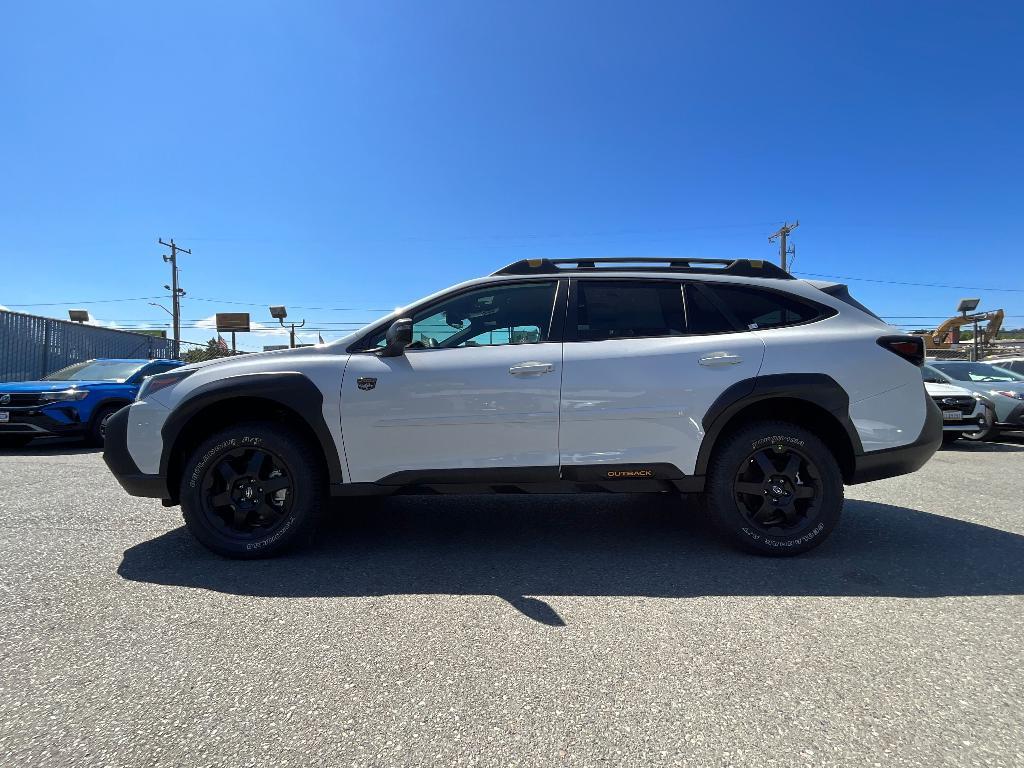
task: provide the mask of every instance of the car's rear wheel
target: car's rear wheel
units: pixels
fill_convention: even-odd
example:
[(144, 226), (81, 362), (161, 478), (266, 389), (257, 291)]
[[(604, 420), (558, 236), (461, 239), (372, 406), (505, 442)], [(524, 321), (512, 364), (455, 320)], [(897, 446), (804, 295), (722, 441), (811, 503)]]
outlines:
[(307, 441), (287, 427), (264, 423), (244, 423), (214, 433), (192, 451), (185, 464), (180, 491), (180, 498), (186, 525), (199, 541), (218, 554), (235, 558), (255, 558), (275, 555), (308, 539), (323, 503), (325, 482), (318, 457)]
[(742, 428), (725, 439), (712, 458), (706, 484), (706, 506), (717, 526), (733, 543), (750, 552), (769, 555), (793, 555), (808, 551), (823, 542), (839, 522), (844, 499), (842, 477), (835, 456), (817, 435), (798, 425), (779, 421), (763, 421)]

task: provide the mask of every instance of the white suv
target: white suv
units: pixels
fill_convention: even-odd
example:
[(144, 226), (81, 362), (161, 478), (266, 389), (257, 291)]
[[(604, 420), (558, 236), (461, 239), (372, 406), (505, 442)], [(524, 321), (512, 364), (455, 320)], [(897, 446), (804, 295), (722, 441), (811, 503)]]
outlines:
[(105, 460), (127, 491), (181, 505), (188, 528), (207, 548), (231, 557), (267, 556), (308, 537), (325, 497), (396, 493), (609, 492), (695, 493), (724, 533), (746, 549), (765, 554), (796, 554), (822, 542), (840, 519), (844, 485), (915, 471), (941, 443), (942, 417), (922, 384), (923, 346), (919, 338), (900, 335), (849, 296), (844, 285), (799, 281), (768, 262), (679, 259), (528, 260), (432, 295), (340, 341), (316, 347), (243, 356), (188, 366), (148, 379), (134, 404), (115, 415), (107, 426)]

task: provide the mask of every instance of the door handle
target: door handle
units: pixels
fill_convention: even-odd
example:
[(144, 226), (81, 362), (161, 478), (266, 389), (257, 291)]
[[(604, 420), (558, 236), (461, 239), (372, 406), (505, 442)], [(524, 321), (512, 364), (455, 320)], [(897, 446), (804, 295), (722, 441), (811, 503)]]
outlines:
[(554, 368), (553, 364), (540, 362), (524, 362), (509, 367), (509, 374), (515, 376), (539, 375), (552, 372)]
[(744, 360), (741, 356), (725, 352), (717, 352), (707, 356), (699, 358), (699, 364), (708, 367), (721, 367), (739, 364)]

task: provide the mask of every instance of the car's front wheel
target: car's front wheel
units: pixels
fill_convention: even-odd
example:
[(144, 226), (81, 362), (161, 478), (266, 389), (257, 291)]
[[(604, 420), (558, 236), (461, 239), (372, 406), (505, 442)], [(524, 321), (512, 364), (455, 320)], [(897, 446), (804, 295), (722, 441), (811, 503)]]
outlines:
[(186, 525), (199, 541), (216, 553), (233, 558), (255, 558), (275, 555), (309, 538), (323, 502), (325, 483), (319, 460), (309, 442), (285, 426), (257, 422), (240, 424), (216, 432), (195, 448), (186, 459), (180, 487), (180, 499)]
[(991, 439), (995, 437), (995, 413), (991, 408), (985, 407), (984, 422), (980, 430), (972, 432), (966, 432), (962, 433), (963, 437), (969, 440), (978, 441), (983, 441)]
[(717, 526), (734, 543), (747, 551), (769, 555), (793, 555), (808, 551), (823, 542), (838, 523), (844, 501), (842, 476), (833, 453), (814, 433), (798, 425), (779, 420), (752, 423), (728, 436), (712, 457), (707, 478), (705, 505)]

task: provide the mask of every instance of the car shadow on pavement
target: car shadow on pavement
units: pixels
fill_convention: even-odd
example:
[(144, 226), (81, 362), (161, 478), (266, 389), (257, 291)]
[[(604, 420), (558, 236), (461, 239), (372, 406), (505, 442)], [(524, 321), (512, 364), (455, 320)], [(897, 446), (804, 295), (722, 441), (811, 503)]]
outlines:
[(0, 457), (7, 456), (69, 455), (78, 455), (102, 452), (102, 448), (87, 445), (79, 438), (39, 438), (32, 441), (25, 446), (12, 449), (0, 448)]
[(1024, 444), (1018, 441), (1010, 442), (1001, 437), (993, 441), (974, 441), (961, 439), (943, 446), (943, 450), (950, 451), (959, 451), (967, 453), (1001, 453), (1024, 452)]
[(320, 527), (314, 544), (293, 554), (270, 560), (232, 561), (211, 554), (181, 527), (126, 550), (118, 572), (125, 579), (164, 585), (199, 588), (240, 595), (274, 597), (378, 596), (400, 594), (486, 594), (499, 596), (531, 619), (556, 627), (565, 623), (552, 607), (536, 596), (634, 596), (666, 598), (709, 596), (852, 596), (916, 598), (1024, 594), (1024, 536), (923, 511), (864, 501), (847, 501), (843, 521), (831, 538), (816, 550), (796, 558), (768, 558), (744, 554), (726, 546), (703, 519), (668, 496), (477, 496), (473, 497), (407, 497), (343, 505)]

